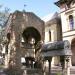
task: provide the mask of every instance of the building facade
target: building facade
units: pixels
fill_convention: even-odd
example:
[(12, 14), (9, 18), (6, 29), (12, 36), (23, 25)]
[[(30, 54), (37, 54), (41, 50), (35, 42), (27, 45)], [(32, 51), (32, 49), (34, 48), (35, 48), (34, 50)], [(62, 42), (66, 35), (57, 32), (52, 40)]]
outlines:
[(75, 1), (73, 0), (59, 0), (59, 1), (55, 3), (60, 9), (61, 20), (62, 30), (62, 36), (63, 40), (68, 40), (69, 41), (71, 45), (71, 49), (73, 54), (71, 58), (71, 61), (72, 65), (75, 65), (75, 59), (74, 61), (75, 55)]
[[(50, 20), (49, 18), (49, 20), (45, 22), (45, 43), (50, 43), (60, 41), (62, 41), (62, 29), (61, 24), (60, 15), (56, 12), (55, 14), (54, 12), (52, 16)], [(56, 56), (52, 57), (51, 67), (52, 66), (59, 65), (60, 63), (60, 56)]]
[[(73, 54), (70, 59), (70, 65), (75, 65), (75, 59), (74, 61), (75, 55), (75, 1), (73, 0), (60, 0), (54, 3), (60, 8), (60, 11), (57, 16), (56, 12), (51, 19), (45, 22), (45, 43), (57, 41), (64, 40), (68, 40), (70, 42), (71, 48)], [(55, 63), (57, 63), (56, 59), (58, 58), (55, 59), (53, 56), (53, 65), (55, 60)], [(58, 59), (59, 61), (59, 58)]]

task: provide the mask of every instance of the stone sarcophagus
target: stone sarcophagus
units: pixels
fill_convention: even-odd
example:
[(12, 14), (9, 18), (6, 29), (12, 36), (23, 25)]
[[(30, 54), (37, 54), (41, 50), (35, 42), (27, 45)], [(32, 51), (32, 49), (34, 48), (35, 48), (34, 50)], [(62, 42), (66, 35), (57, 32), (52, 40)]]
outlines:
[(59, 41), (51, 43), (44, 44), (42, 47), (41, 53), (43, 57), (49, 57), (52, 56), (50, 57), (55, 56), (71, 56), (72, 55), (71, 48), (70, 44), (68, 40), (64, 40), (66, 41)]

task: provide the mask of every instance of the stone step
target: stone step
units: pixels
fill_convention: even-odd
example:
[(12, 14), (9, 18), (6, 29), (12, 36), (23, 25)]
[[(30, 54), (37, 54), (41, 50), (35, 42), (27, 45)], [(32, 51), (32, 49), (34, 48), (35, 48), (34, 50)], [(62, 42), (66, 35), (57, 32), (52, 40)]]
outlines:
[[(55, 67), (51, 68), (52, 73), (62, 72), (62, 68), (57, 66), (58, 67)], [(75, 66), (74, 66), (70, 68), (70, 74), (74, 74), (75, 75)], [(66, 73), (66, 70), (65, 71)]]

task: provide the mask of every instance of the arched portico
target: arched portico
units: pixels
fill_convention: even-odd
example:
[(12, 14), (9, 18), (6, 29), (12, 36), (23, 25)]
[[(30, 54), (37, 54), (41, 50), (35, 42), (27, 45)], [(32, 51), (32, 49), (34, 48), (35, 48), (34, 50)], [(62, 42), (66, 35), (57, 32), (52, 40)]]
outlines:
[[(36, 46), (41, 41), (41, 35), (40, 35), (40, 32), (35, 28), (34, 27), (28, 27), (23, 31), (23, 33), (22, 33), (22, 44), (25, 49), (24, 51), (26, 51), (26, 52), (22, 52), (22, 55), (24, 55), (25, 56), (25, 60), (26, 60), (26, 65), (28, 67), (30, 66), (31, 67), (35, 66), (33, 64), (35, 62), (35, 52), (36, 52), (36, 48), (35, 48)], [(27, 50), (27, 51), (26, 50)], [(34, 60), (33, 60), (34, 59)], [(28, 64), (29, 63), (29, 64)]]
[(41, 40), (41, 36), (39, 32), (36, 28), (32, 27), (28, 27), (23, 31), (22, 35), (25, 42), (30, 42), (33, 38), (35, 40), (35, 44), (39, 41)]

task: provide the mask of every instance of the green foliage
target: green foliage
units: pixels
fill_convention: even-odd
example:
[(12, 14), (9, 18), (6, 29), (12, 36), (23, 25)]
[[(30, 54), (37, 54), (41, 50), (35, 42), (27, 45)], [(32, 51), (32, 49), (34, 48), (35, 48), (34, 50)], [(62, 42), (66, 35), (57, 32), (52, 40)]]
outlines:
[(57, 75), (63, 75), (59, 72), (57, 73), (55, 74)]

